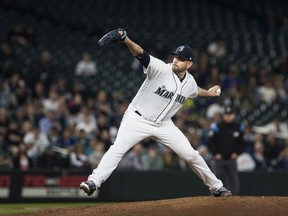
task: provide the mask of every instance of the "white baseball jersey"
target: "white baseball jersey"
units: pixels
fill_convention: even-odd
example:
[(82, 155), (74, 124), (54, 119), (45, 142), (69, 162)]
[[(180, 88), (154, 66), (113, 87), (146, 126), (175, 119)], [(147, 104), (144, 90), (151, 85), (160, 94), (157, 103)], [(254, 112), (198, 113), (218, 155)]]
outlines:
[(172, 64), (167, 64), (160, 60), (150, 55), (150, 62), (147, 68), (144, 68), (144, 72), (147, 76), (147, 77), (134, 98), (131, 105), (134, 110), (139, 112), (146, 120), (152, 121), (156, 123), (160, 123), (173, 117), (187, 99), (196, 97), (198, 94), (198, 88), (193, 76), (187, 72), (185, 77), (183, 81), (181, 82), (176, 74), (172, 70)]

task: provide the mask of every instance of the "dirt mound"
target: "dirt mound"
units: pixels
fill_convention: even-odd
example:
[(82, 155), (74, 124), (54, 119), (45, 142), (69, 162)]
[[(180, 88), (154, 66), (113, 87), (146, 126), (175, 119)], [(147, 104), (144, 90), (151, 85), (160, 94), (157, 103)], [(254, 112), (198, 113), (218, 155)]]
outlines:
[(101, 204), (93, 206), (87, 206), (55, 209), (43, 210), (27, 214), (17, 214), (17, 216), (23, 215), (52, 216), (57, 216), (61, 215), (66, 216), (81, 216), (85, 215), (106, 216), (144, 216), (148, 215), (155, 216), (186, 216), (190, 215), (197, 216), (224, 216), (228, 215), (239, 216), (251, 215), (256, 216), (269, 216), (273, 215), (282, 216), (288, 216), (288, 197), (254, 197), (236, 196), (234, 197), (221, 198), (211, 197), (195, 197), (166, 200), (152, 201), (132, 202), (108, 204)]

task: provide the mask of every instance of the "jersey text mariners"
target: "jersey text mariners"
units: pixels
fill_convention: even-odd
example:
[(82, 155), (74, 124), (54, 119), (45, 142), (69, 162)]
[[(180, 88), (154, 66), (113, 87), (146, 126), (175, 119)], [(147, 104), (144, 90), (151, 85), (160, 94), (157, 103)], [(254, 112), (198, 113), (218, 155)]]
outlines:
[(140, 88), (138, 92), (132, 101), (131, 105), (134, 110), (139, 112), (146, 120), (152, 121), (156, 123), (160, 123), (163, 121), (171, 119), (175, 114), (181, 107), (184, 102), (189, 98), (195, 98), (198, 94), (198, 88), (193, 76), (187, 72), (185, 77), (181, 82), (176, 74), (173, 72), (171, 64), (167, 64), (160, 60), (150, 55), (150, 61), (148, 67), (144, 68), (144, 72), (147, 76), (145, 80)]

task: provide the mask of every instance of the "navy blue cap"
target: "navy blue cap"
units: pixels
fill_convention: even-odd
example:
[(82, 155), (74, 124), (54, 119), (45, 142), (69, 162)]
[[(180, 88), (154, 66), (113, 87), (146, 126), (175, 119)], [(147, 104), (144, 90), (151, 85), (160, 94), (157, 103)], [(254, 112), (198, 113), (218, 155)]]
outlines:
[(230, 106), (226, 106), (225, 108), (224, 106), (224, 113), (227, 114), (231, 114), (235, 113), (235, 109), (234, 108)]
[(184, 59), (189, 61), (193, 61), (194, 57), (194, 51), (188, 46), (186, 45), (182, 45), (180, 46), (176, 49), (177, 50), (169, 53), (172, 54), (177, 55)]

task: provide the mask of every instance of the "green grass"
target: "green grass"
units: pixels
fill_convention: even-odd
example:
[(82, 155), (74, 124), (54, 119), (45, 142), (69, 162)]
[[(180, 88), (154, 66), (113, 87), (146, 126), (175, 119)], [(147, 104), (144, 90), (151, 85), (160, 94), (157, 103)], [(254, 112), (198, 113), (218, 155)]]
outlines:
[(9, 214), (24, 213), (28, 213), (34, 211), (32, 210), (28, 210), (14, 209), (1, 209), (0, 215), (7, 214), (5, 215)]
[(100, 203), (22, 203), (12, 204), (8, 203), (10, 204), (0, 204), (0, 215), (7, 214), (26, 213), (32, 212), (38, 210), (52, 208), (74, 207), (80, 206), (95, 205)]

